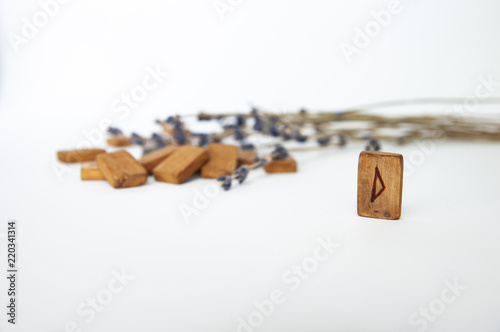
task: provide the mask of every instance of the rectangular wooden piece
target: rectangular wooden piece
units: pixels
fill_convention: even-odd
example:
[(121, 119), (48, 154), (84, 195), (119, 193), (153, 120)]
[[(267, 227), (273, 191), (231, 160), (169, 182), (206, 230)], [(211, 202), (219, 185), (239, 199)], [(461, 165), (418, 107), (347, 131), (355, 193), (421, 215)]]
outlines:
[(235, 170), (237, 165), (238, 155), (238, 147), (231, 145), (216, 143), (210, 143), (207, 147), (207, 152), (209, 156), (208, 162), (202, 167), (201, 173), (202, 177), (207, 178), (217, 178), (224, 175), (231, 175)]
[(264, 163), (264, 168), (267, 173), (284, 173), (297, 172), (297, 164), (295, 160), (290, 156), (282, 160), (271, 160), (271, 156), (267, 156), (266, 159), (269, 160), (265, 165)]
[(208, 154), (204, 148), (192, 146), (180, 146), (174, 153), (165, 159), (153, 169), (153, 174), (156, 180), (159, 181), (177, 184), (183, 183), (192, 175), (202, 167), (208, 159)]
[(96, 160), (97, 166), (107, 181), (115, 188), (121, 188), (137, 186), (144, 184), (147, 180), (148, 173), (144, 167), (128, 152), (124, 150), (121, 150), (116, 152), (99, 155)]
[(107, 144), (111, 146), (119, 147), (130, 146), (131, 144), (126, 136), (122, 135), (117, 135), (119, 136), (112, 136), (107, 139)]
[(250, 165), (254, 163), (254, 158), (258, 156), (256, 151), (252, 150), (247, 150), (239, 149), (238, 152), (238, 166), (245, 165)]
[(172, 154), (179, 148), (179, 146), (171, 145), (166, 147), (165, 147), (146, 154), (139, 159), (139, 161), (148, 172), (151, 173), (155, 167)]
[(399, 219), (401, 215), (402, 199), (403, 170), (404, 161), (402, 155), (393, 153), (369, 151), (362, 151), (359, 157), (358, 175), (357, 210), (358, 215), (365, 217), (394, 220)]
[(86, 162), (82, 163), (81, 168), (81, 180), (106, 180), (97, 166), (97, 164), (94, 160), (90, 162)]
[(68, 163), (74, 163), (88, 161), (94, 161), (98, 155), (107, 152), (103, 149), (79, 149), (77, 150), (66, 150), (57, 152), (57, 156), (60, 161)]

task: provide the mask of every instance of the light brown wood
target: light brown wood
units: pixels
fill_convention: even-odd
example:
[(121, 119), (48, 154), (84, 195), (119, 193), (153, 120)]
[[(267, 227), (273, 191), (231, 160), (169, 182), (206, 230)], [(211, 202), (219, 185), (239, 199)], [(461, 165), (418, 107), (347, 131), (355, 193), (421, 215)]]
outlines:
[(236, 168), (238, 159), (238, 147), (231, 145), (216, 143), (210, 143), (207, 147), (207, 152), (209, 156), (208, 162), (202, 167), (201, 173), (202, 177), (207, 178), (217, 178), (220, 176), (233, 174)]
[(151, 173), (155, 167), (172, 154), (179, 148), (179, 146), (171, 145), (166, 147), (165, 147), (146, 154), (139, 159), (139, 161), (148, 172)]
[(128, 138), (122, 135), (118, 135), (120, 136), (113, 136), (108, 138), (107, 140), (107, 144), (111, 146), (119, 147), (130, 146), (131, 144)]
[(238, 166), (245, 165), (250, 165), (254, 163), (254, 161), (253, 163), (254, 158), (258, 156), (256, 151), (252, 150), (245, 150), (239, 149), (238, 152)]
[(295, 160), (290, 156), (283, 160), (271, 160), (271, 156), (267, 156), (266, 159), (269, 160), (265, 165), (264, 163), (264, 168), (267, 173), (284, 173), (297, 172), (297, 164)]
[(95, 161), (90, 161), (92, 162), (83, 162), (81, 166), (81, 179), (84, 180), (105, 180), (105, 179), (98, 167)]
[(384, 152), (364, 151), (359, 155), (358, 176), (357, 211), (359, 216), (392, 220), (401, 218), (403, 174), (403, 166), (404, 162), (402, 154), (397, 154)]
[(103, 154), (99, 155), (96, 159), (97, 166), (107, 181), (115, 188), (121, 188), (137, 186), (146, 183), (148, 174), (146, 170), (131, 154), (124, 150), (121, 150), (116, 152)]
[(80, 149), (78, 150), (66, 150), (57, 152), (57, 156), (60, 161), (68, 163), (74, 163), (88, 161), (94, 161), (97, 155), (107, 152), (103, 149)]
[(159, 181), (177, 184), (183, 183), (192, 175), (202, 167), (208, 159), (208, 154), (204, 148), (192, 146), (180, 146), (175, 152), (164, 160), (152, 170), (156, 180)]

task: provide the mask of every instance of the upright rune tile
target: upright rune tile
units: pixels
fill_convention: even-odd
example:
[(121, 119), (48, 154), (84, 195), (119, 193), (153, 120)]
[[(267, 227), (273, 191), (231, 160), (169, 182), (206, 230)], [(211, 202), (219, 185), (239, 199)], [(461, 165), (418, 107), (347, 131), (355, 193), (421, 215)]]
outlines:
[(399, 154), (383, 152), (369, 151), (362, 151), (359, 157), (358, 175), (357, 210), (358, 215), (365, 217), (384, 219), (399, 219), (401, 215), (402, 201), (403, 169), (404, 163), (403, 156)]

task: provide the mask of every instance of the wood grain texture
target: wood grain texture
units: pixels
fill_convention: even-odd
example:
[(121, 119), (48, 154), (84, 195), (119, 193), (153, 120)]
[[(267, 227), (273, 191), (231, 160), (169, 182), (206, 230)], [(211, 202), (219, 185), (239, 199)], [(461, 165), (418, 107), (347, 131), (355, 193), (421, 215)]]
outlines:
[(180, 146), (175, 152), (164, 160), (152, 170), (156, 180), (159, 181), (177, 184), (183, 183), (192, 175), (202, 167), (208, 159), (208, 154), (204, 148), (192, 146)]
[(107, 140), (107, 144), (111, 146), (120, 147), (130, 146), (131, 144), (128, 138), (122, 135), (118, 136), (109, 137)]
[(238, 152), (238, 166), (245, 165), (250, 165), (254, 163), (254, 161), (253, 163), (254, 158), (258, 156), (257, 152), (253, 150), (245, 150), (239, 149)]
[(216, 143), (210, 143), (207, 147), (207, 152), (209, 157), (208, 161), (202, 168), (201, 173), (202, 177), (207, 178), (217, 178), (220, 176), (233, 174), (236, 168), (238, 159), (238, 147), (231, 145)]
[(359, 155), (358, 176), (357, 211), (359, 216), (374, 218), (394, 220), (401, 218), (402, 198), (403, 172), (404, 162), (402, 154), (397, 154), (384, 152), (364, 151)]
[(267, 173), (284, 173), (297, 172), (297, 164), (295, 160), (290, 156), (283, 160), (271, 160), (271, 156), (267, 156), (266, 159), (269, 160), (265, 165), (264, 163), (264, 168)]
[(60, 161), (68, 163), (74, 163), (88, 161), (94, 161), (98, 155), (107, 152), (103, 149), (79, 149), (77, 150), (66, 150), (57, 152), (57, 156)]
[(172, 154), (180, 147), (178, 146), (172, 145), (154, 151), (144, 155), (138, 160), (148, 172), (151, 173), (155, 167)]
[(121, 188), (137, 186), (144, 184), (147, 180), (148, 173), (144, 167), (129, 153), (126, 151), (122, 150), (116, 152), (103, 154), (99, 155), (96, 159), (97, 166), (106, 180), (115, 188)]
[(90, 161), (92, 162), (83, 162), (81, 166), (81, 180), (105, 180), (105, 179), (98, 167), (96, 162), (94, 161)]

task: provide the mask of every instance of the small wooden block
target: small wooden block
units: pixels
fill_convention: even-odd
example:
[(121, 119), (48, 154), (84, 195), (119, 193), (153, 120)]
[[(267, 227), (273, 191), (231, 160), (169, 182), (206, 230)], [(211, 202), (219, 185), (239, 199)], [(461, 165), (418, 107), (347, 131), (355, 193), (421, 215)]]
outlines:
[(113, 136), (108, 138), (107, 140), (107, 144), (111, 146), (119, 147), (130, 146), (131, 144), (128, 138), (122, 135), (118, 135), (120, 136)]
[(116, 152), (103, 154), (99, 155), (96, 159), (97, 166), (106, 180), (115, 188), (121, 188), (137, 186), (144, 184), (147, 180), (148, 174), (146, 170), (131, 154), (123, 150), (121, 150)]
[(358, 215), (365, 217), (394, 220), (399, 219), (401, 215), (402, 199), (403, 170), (404, 159), (402, 155), (392, 153), (368, 151), (362, 151), (359, 157), (358, 176), (357, 211)]
[(74, 150), (58, 151), (57, 156), (60, 161), (68, 163), (74, 163), (88, 161), (93, 161), (96, 159), (97, 155), (105, 153), (106, 151), (102, 149), (82, 149), (78, 150)]
[(84, 180), (105, 180), (105, 179), (98, 167), (95, 161), (90, 161), (92, 162), (86, 162), (82, 163), (81, 168), (81, 179)]
[(224, 175), (231, 175), (235, 170), (237, 165), (238, 155), (238, 147), (233, 145), (229, 145), (217, 143), (210, 143), (207, 147), (207, 152), (209, 156), (209, 160), (202, 168), (201, 173), (202, 177), (207, 178), (217, 178)]
[(297, 164), (295, 160), (289, 156), (285, 159), (281, 160), (271, 160), (271, 156), (267, 156), (266, 159), (269, 160), (265, 165), (264, 163), (264, 168), (267, 173), (283, 173), (296, 172), (297, 170)]
[(190, 146), (180, 146), (175, 152), (164, 160), (153, 169), (153, 173), (156, 180), (159, 181), (177, 184), (183, 183), (192, 175), (202, 167), (209, 158), (206, 150), (200, 147)]
[(254, 163), (254, 161), (253, 163), (254, 158), (258, 156), (256, 151), (252, 150), (245, 150), (239, 149), (238, 152), (238, 166), (245, 165), (250, 165)]
[(150, 174), (154, 168), (165, 159), (176, 151), (180, 147), (172, 145), (154, 151), (144, 155), (138, 160)]

